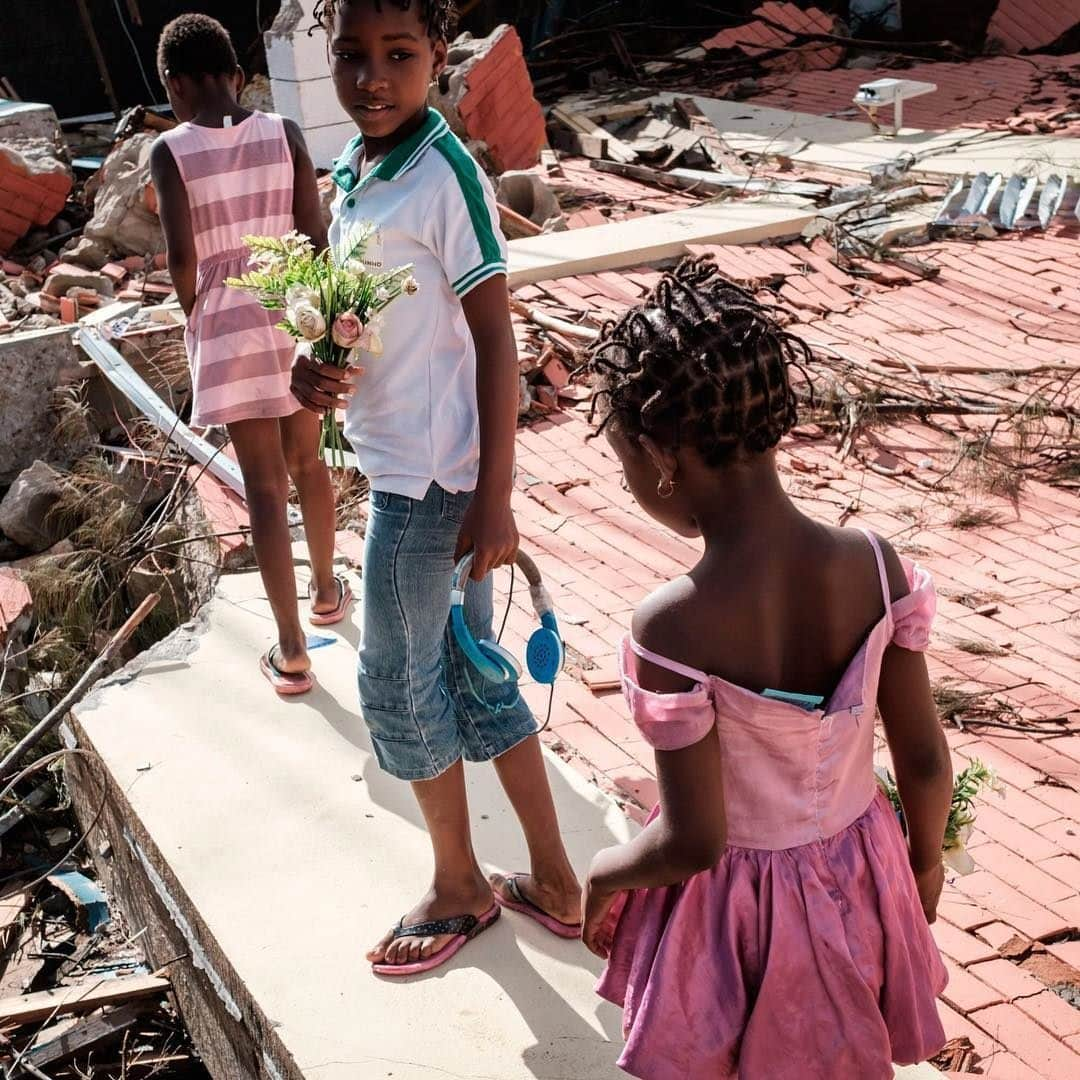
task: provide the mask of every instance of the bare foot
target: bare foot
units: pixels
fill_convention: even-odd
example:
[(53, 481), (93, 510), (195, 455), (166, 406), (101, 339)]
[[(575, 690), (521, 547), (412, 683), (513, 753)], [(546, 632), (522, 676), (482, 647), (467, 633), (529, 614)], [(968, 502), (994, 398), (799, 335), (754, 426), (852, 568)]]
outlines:
[[(404, 916), (403, 925), (407, 926), (470, 914), (479, 917), (491, 908), (493, 901), (491, 890), (481, 876), (460, 889), (449, 889), (433, 886), (418, 904)], [(392, 929), (366, 955), (367, 960), (374, 964), (400, 965), (426, 959), (446, 946), (457, 935), (447, 934), (416, 937), (411, 936), (395, 938)]]
[[(572, 878), (555, 883), (549, 883), (532, 874), (521, 873), (513, 875), (521, 895), (546, 914), (567, 925), (573, 926), (581, 922), (581, 890), (576, 880)], [(505, 900), (515, 903), (515, 898), (511, 892), (505, 875), (494, 873), (488, 878), (492, 889)]]

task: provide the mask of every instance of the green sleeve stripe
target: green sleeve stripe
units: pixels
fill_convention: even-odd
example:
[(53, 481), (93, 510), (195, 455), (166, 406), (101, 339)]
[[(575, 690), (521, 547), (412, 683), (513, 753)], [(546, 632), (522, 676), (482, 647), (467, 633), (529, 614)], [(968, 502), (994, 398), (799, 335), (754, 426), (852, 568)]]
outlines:
[(478, 166), (461, 143), (453, 134), (448, 132), (438, 139), (434, 144), (453, 170), (467, 207), (472, 225), (480, 248), (483, 266), (501, 262), (503, 257), (498, 240), (494, 232), (482, 185), (477, 175)]
[(494, 262), (486, 262), (465, 274), (452, 284), (453, 291), (460, 297), (482, 281), (497, 274), (505, 274), (507, 270), (506, 264), (501, 259)]

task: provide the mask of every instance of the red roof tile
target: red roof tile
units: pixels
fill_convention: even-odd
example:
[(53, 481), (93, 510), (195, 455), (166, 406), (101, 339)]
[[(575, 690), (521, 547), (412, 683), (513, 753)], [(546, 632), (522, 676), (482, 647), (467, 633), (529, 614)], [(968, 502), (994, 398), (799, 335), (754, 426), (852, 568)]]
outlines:
[(1065, 32), (1080, 23), (1080, 5), (1074, 0), (1000, 0), (987, 28), (987, 38), (990, 43), (996, 42), (1011, 50), (1032, 50), (1049, 46)]
[[(936, 83), (937, 91), (908, 100), (904, 108), (905, 122), (913, 127), (935, 130), (964, 126), (1003, 127), (1023, 114), (1046, 116), (1080, 111), (1080, 87), (1076, 87), (1074, 74), (1080, 64), (1080, 53), (1067, 56), (996, 57), (964, 62), (939, 62), (916, 64), (907, 68), (841, 69), (766, 76), (759, 81), (759, 91), (751, 97), (755, 104), (820, 115), (861, 116), (851, 101), (859, 85), (881, 78), (891, 77)], [(1080, 122), (1058, 119), (1053, 127), (1080, 131)]]
[(781, 70), (805, 70), (834, 67), (844, 55), (842, 47), (826, 42), (809, 43), (801, 48), (785, 51), (778, 55), (769, 55), (777, 50), (786, 50), (799, 34), (833, 33), (835, 26), (835, 17), (815, 8), (803, 10), (793, 3), (767, 2), (755, 9), (753, 15), (759, 17), (754, 21), (722, 31), (702, 43), (705, 49), (738, 49), (750, 57), (761, 57), (765, 67)]

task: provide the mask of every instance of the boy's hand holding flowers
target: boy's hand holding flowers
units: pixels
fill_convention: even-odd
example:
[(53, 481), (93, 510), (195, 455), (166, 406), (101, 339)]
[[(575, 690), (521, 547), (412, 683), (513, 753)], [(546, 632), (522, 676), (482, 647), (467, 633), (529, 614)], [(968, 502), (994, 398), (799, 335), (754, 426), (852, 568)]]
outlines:
[(365, 351), (374, 357), (382, 354), (382, 342), (378, 332), (383, 310), (400, 295), (414, 295), (419, 289), (409, 266), (382, 273), (371, 273), (363, 263), (363, 251), (373, 231), (363, 228), (351, 249), (338, 257), (328, 250), (317, 254), (308, 238), (292, 231), (279, 239), (268, 237), (245, 237), (252, 254), (249, 273), (225, 283), (255, 295), (266, 309), (284, 309), (284, 319), (277, 327), (311, 348), (297, 359), (292, 378), (292, 392), (304, 406), (324, 415), (320, 457), (329, 448), (336, 464), (344, 465), (344, 449), (334, 411), (345, 406), (355, 390), (354, 381), (363, 370), (352, 362), (354, 351)]

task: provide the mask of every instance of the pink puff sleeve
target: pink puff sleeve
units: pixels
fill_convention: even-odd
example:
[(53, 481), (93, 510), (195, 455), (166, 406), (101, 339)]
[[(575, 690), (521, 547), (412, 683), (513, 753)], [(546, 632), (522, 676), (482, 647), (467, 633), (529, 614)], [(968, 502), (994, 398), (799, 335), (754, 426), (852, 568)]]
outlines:
[(901, 559), (911, 591), (905, 596), (893, 603), (891, 611), (893, 623), (892, 644), (911, 651), (926, 651), (930, 642), (930, 630), (936, 611), (936, 594), (931, 576), (924, 568), (906, 559)]
[(697, 743), (711, 730), (717, 720), (709, 688), (700, 684), (692, 690), (679, 693), (659, 693), (640, 688), (632, 674), (634, 656), (625, 644), (619, 658), (624, 693), (633, 718), (643, 737), (653, 748), (667, 751), (681, 749)]

